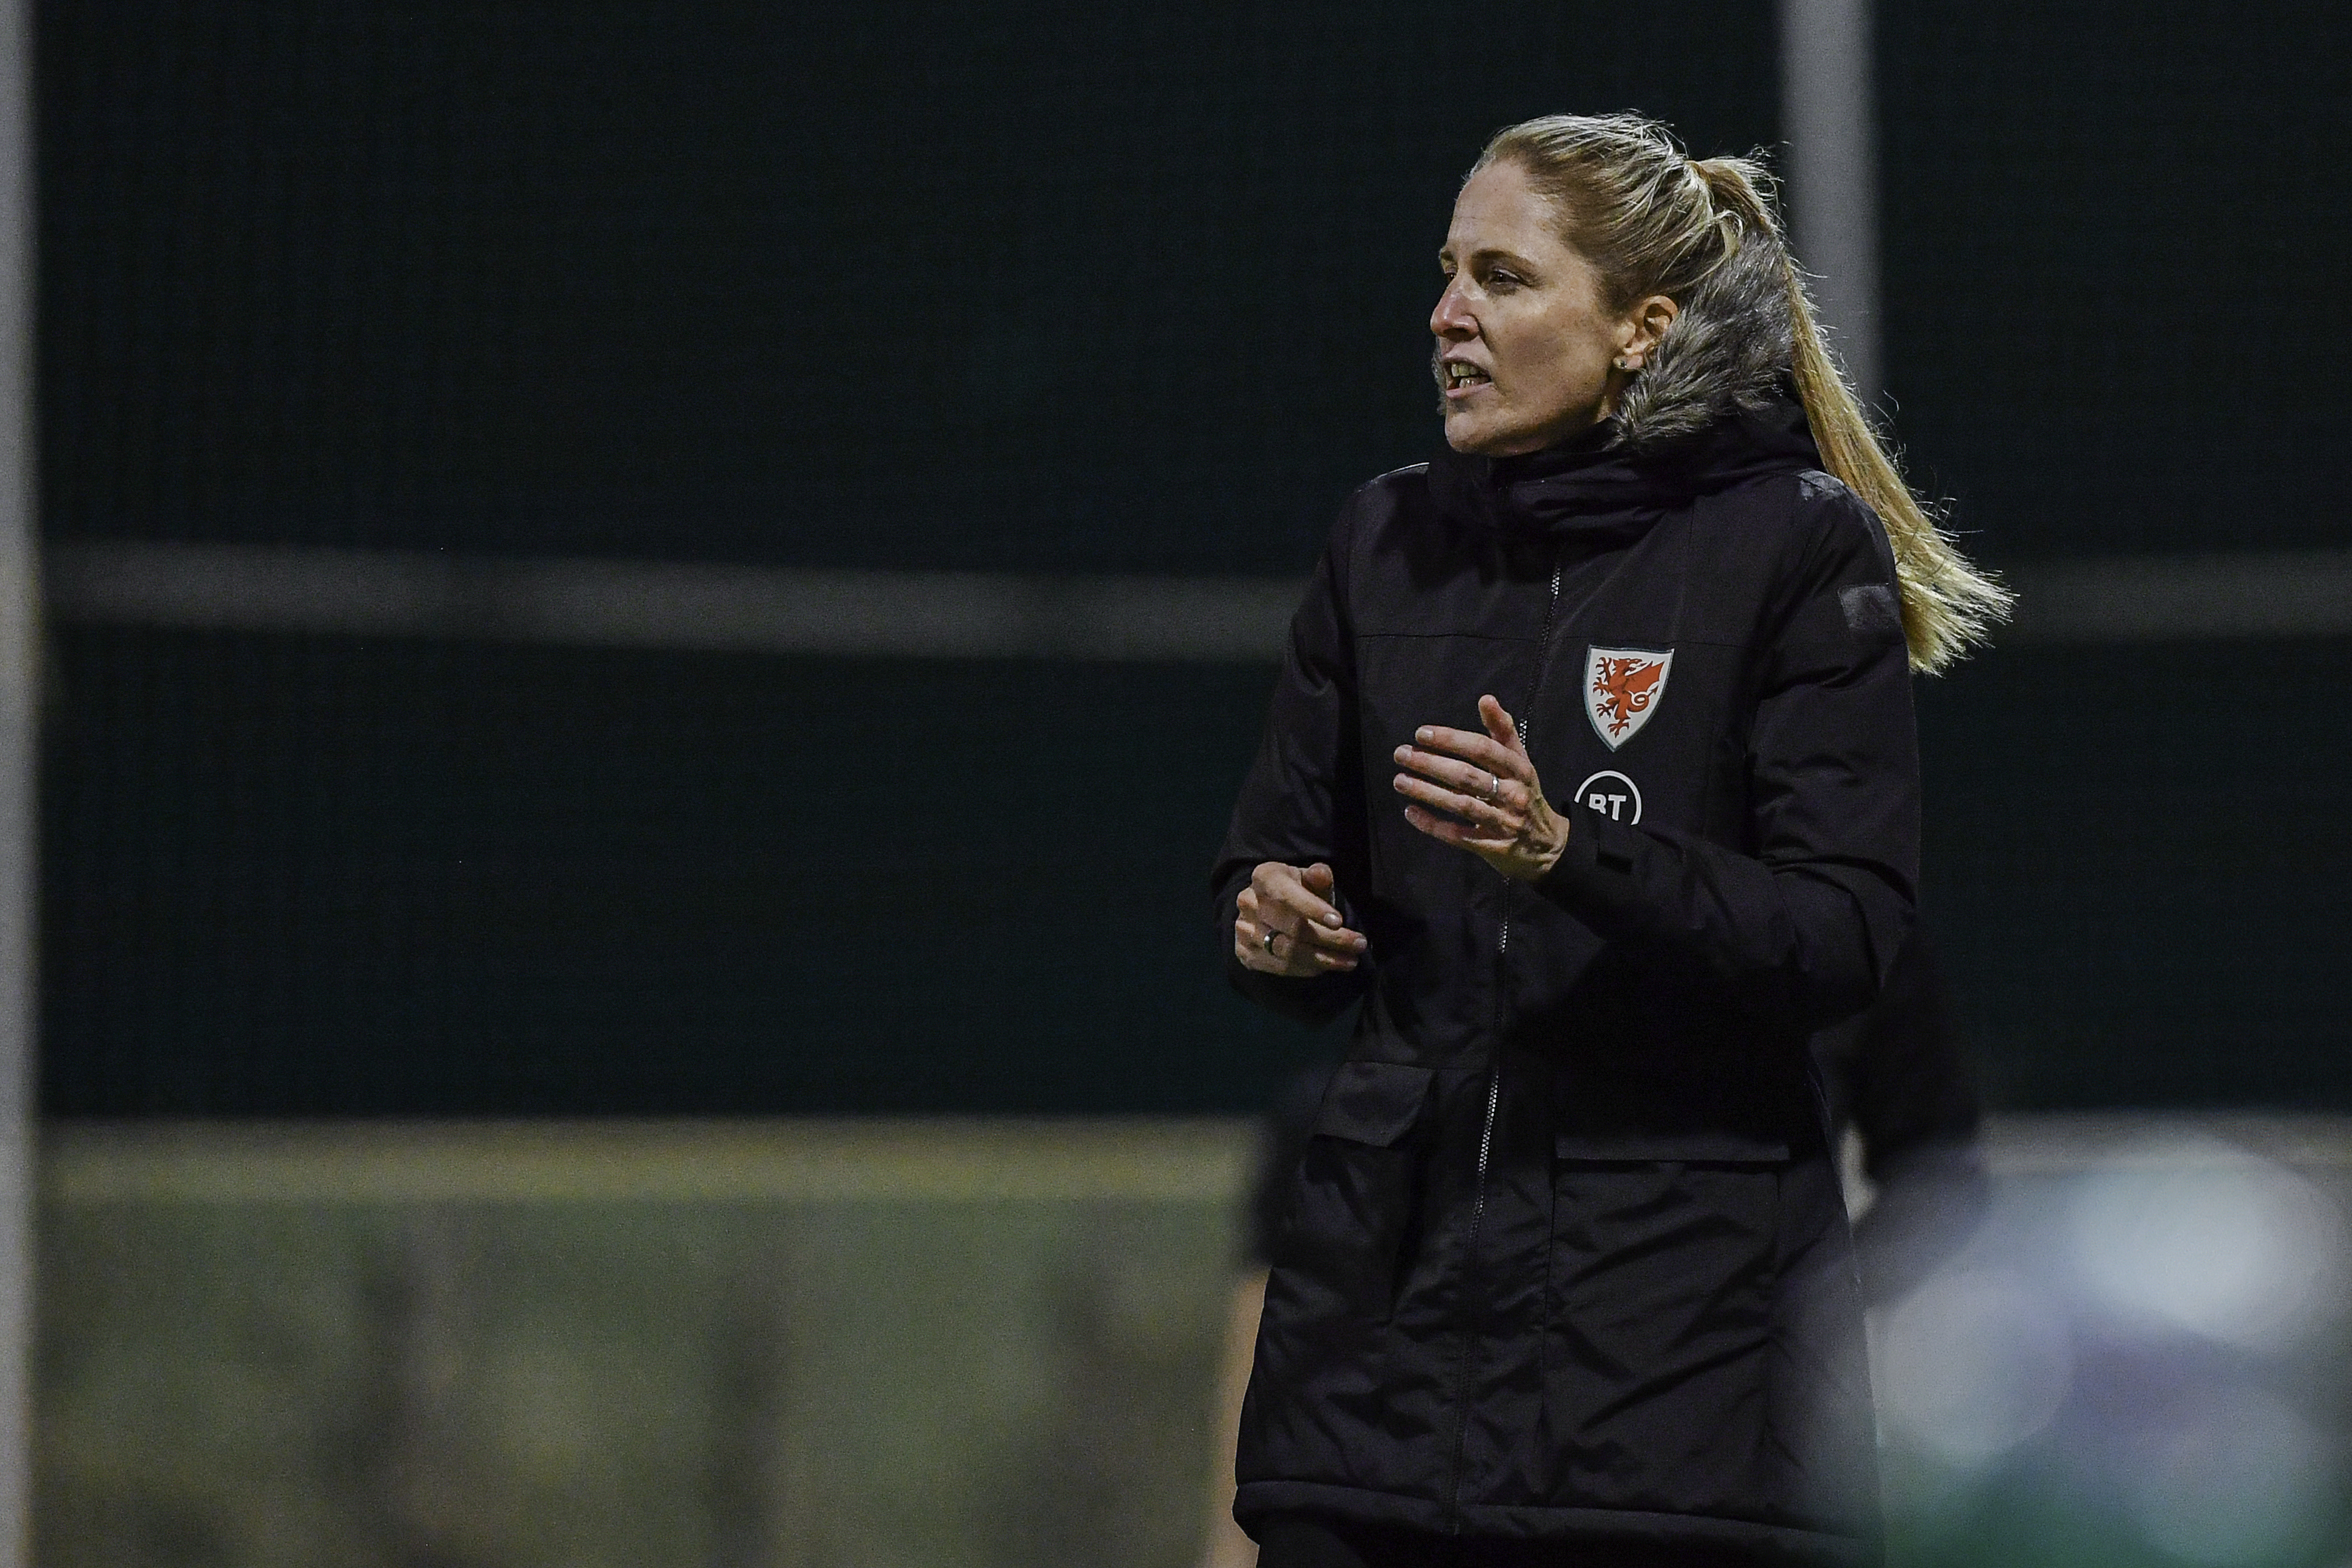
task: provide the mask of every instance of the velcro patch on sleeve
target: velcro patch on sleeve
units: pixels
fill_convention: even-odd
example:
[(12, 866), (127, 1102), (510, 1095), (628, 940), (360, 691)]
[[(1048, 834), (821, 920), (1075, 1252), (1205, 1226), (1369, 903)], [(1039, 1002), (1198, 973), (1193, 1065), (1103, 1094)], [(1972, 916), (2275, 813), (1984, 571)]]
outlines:
[(1864, 584), (1840, 589), (1838, 597), (1848, 628), (1855, 633), (1865, 635), (1903, 634), (1900, 603), (1893, 588), (1884, 584)]

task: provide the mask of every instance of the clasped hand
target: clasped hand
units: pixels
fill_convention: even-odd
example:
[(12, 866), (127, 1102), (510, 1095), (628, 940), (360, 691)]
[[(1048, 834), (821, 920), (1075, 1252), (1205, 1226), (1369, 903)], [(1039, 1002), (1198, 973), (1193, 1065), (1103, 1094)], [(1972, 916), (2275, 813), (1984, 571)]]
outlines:
[(1507, 876), (1521, 882), (1535, 882), (1553, 868), (1565, 846), (1570, 825), (1544, 799), (1539, 779), (1511, 717), (1492, 695), (1480, 697), (1477, 710), (1486, 730), (1484, 734), (1433, 726), (1418, 729), (1414, 744), (1398, 747), (1392, 756), (1402, 770), (1394, 777), (1394, 789), (1411, 801), (1404, 813), (1412, 826), (1444, 842), (1472, 852)]
[[(1471, 852), (1513, 880), (1533, 882), (1553, 868), (1565, 846), (1570, 825), (1545, 800), (1539, 779), (1510, 716), (1490, 694), (1480, 698), (1478, 709), (1485, 734), (1433, 726), (1418, 729), (1414, 743), (1396, 747), (1394, 789), (1407, 799), (1405, 816), (1412, 826), (1439, 841)], [(1240, 894), (1234, 932), (1234, 954), (1245, 967), (1260, 972), (1297, 977), (1353, 970), (1368, 947), (1368, 938), (1347, 926), (1337, 906), (1333, 873), (1321, 862), (1304, 868), (1271, 861), (1255, 866), (1250, 885)]]

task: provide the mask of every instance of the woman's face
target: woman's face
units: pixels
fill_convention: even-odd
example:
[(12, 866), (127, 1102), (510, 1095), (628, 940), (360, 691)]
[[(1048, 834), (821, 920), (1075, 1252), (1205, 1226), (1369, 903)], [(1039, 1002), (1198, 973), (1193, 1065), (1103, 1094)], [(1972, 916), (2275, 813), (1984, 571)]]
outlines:
[(1446, 440), (1456, 451), (1498, 456), (1538, 451), (1588, 429), (1609, 412), (1626, 377), (1612, 362), (1636, 342), (1636, 320), (1612, 319), (1602, 308), (1599, 274), (1593, 265), (1559, 235), (1551, 204), (1531, 187), (1520, 165), (1507, 161), (1488, 166), (1468, 181), (1458, 196), (1440, 263), (1448, 281), (1431, 319)]

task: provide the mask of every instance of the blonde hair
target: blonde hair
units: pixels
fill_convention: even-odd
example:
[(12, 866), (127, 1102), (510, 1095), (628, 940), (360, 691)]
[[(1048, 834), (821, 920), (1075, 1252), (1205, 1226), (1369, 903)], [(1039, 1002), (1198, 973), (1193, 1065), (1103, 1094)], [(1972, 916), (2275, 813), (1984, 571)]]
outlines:
[(1772, 176), (1753, 158), (1688, 159), (1663, 126), (1636, 115), (1539, 117), (1496, 132), (1470, 172), (1508, 162), (1559, 211), (1566, 239), (1601, 270), (1606, 307), (1617, 312), (1653, 294), (1673, 298), (1679, 311), (1613, 413), (1619, 442), (1639, 449), (1690, 436), (1727, 413), (1763, 411), (1791, 380), (1826, 468), (1871, 507), (1884, 524), (1895, 554), (1905, 633), (1913, 669), (1935, 674), (1983, 641), (2013, 603), (2011, 591), (1969, 562), (1939, 523), (1937, 509), (1913, 493), (1829, 350), (1775, 207)]

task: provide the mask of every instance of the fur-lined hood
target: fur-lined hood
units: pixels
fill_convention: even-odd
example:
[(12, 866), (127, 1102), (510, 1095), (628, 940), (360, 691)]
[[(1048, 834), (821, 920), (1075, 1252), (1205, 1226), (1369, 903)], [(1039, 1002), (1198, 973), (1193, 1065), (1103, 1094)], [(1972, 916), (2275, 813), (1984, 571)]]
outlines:
[(1792, 325), (1785, 275), (1771, 246), (1747, 243), (1692, 291), (1607, 423), (1613, 427), (1606, 445), (1638, 460), (1663, 455), (1727, 418), (1761, 414), (1794, 399)]
[(1816, 469), (1822, 465), (1794, 384), (1792, 324), (1785, 275), (1770, 246), (1750, 243), (1692, 290), (1658, 345), (1599, 431), (1541, 453), (1496, 459), (1440, 450), (1428, 467), (1432, 494), (1442, 512), (1488, 528), (1552, 531), (1643, 528), (1677, 497), (1721, 489), (1764, 475)]
[(1440, 512), (1485, 528), (1519, 530), (1597, 532), (1645, 528), (1667, 505), (1769, 474), (1794, 474), (1822, 465), (1794, 383), (1792, 321), (1785, 276), (1771, 246), (1749, 243), (1695, 287), (1610, 418), (1592, 433), (1542, 452), (1498, 459), (1457, 453), (1442, 444), (1426, 471)]

